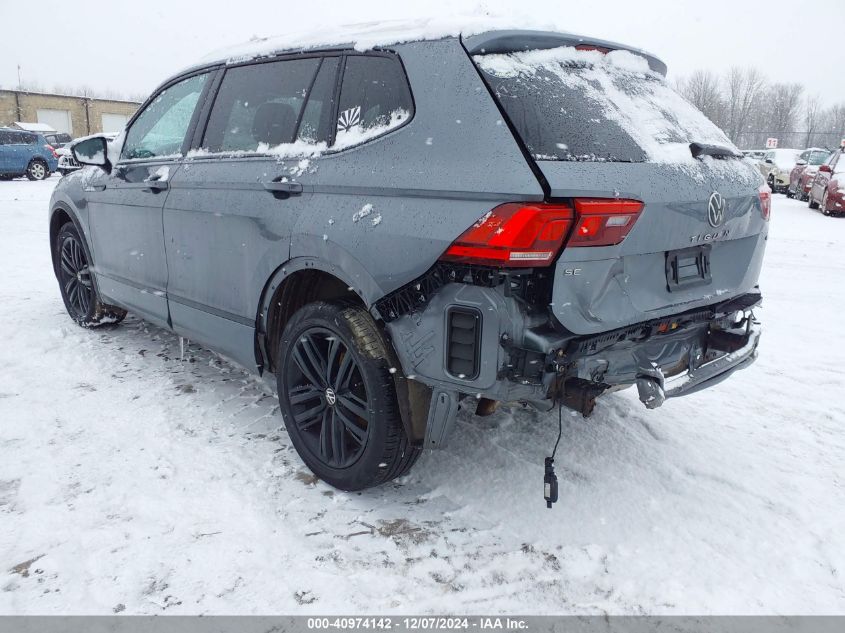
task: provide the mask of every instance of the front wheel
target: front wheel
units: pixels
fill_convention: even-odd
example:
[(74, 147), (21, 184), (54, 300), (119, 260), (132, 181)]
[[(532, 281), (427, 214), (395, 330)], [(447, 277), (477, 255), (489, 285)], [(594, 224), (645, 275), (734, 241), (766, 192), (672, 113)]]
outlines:
[(50, 174), (49, 168), (44, 161), (35, 159), (30, 162), (27, 168), (26, 175), (29, 180), (37, 181), (38, 180), (45, 180)]
[(293, 315), (284, 330), (279, 343), (277, 377), (280, 406), (291, 441), (302, 459), (317, 477), (342, 490), (354, 491), (382, 484), (407, 472), (419, 456), (420, 449), (411, 444), (404, 430), (398, 404), (392, 357), (388, 345), (374, 320), (366, 310), (347, 304), (316, 302), (305, 306)]
[(56, 272), (63, 301), (68, 313), (78, 325), (85, 327), (92, 327), (112, 323), (119, 323), (127, 315), (125, 310), (102, 303), (93, 282), (85, 249), (78, 231), (72, 222), (67, 222), (60, 230), (54, 246), (55, 250)]

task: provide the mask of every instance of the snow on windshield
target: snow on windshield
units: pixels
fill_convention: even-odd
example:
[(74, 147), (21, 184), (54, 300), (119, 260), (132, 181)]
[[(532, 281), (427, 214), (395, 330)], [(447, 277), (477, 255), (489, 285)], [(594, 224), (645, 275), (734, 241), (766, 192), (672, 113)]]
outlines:
[(670, 87), (662, 76), (650, 70), (647, 59), (625, 50), (607, 52), (560, 47), (554, 49), (474, 56), (475, 61), (491, 80), (498, 97), (510, 115), (535, 157), (541, 160), (601, 160), (633, 162), (693, 163), (689, 147), (690, 142), (720, 145), (738, 151), (719, 128)]

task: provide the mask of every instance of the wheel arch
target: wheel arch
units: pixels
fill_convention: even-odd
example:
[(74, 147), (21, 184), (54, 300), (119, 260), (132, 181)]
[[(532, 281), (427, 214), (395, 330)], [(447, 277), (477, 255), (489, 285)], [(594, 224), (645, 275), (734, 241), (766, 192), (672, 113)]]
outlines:
[[(276, 356), (281, 333), (293, 313), (307, 303), (320, 300), (342, 300), (358, 305), (372, 312), (372, 306), (384, 293), (373, 292), (379, 287), (363, 268), (351, 275), (347, 270), (318, 258), (298, 257), (290, 260), (278, 268), (266, 283), (262, 292), (256, 319), (255, 342), (256, 363), (260, 369), (276, 373)], [(415, 445), (421, 444), (424, 437), (431, 394), (431, 389), (419, 382), (405, 379), (404, 372), (397, 372), (394, 377), (402, 421), (407, 435)], [(374, 315), (396, 367), (401, 365), (392, 340), (378, 316)]]
[[(53, 266), (54, 274), (58, 274), (58, 262), (56, 256), (56, 240), (61, 229), (67, 222), (72, 222), (80, 236), (89, 266), (93, 266), (93, 259), (86, 234), (76, 213), (70, 209), (67, 205), (60, 203), (55, 203), (51, 212), (49, 220), (49, 239), (51, 259)], [(91, 275), (96, 288), (96, 275)]]
[(350, 275), (339, 267), (317, 258), (297, 257), (278, 267), (264, 285), (261, 295), (256, 318), (256, 359), (258, 366), (274, 373), (276, 367), (275, 358), (279, 336), (293, 313), (307, 303), (320, 300), (326, 301), (343, 300), (370, 309), (371, 303), (355, 285)]

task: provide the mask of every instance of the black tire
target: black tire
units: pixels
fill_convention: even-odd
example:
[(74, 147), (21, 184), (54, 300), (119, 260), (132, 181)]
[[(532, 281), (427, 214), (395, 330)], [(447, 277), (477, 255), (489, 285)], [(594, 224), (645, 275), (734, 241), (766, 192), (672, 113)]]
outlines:
[(812, 192), (811, 191), (808, 195), (808, 207), (811, 209), (818, 209), (819, 205), (818, 203), (814, 201), (812, 196)]
[(46, 162), (40, 159), (32, 159), (27, 167), (26, 174), (27, 178), (33, 181), (40, 180), (44, 180), (50, 176), (50, 171)]
[(108, 324), (117, 324), (125, 318), (127, 311), (103, 303), (100, 299), (88, 267), (88, 255), (84, 244), (75, 226), (71, 221), (61, 227), (54, 245), (57, 277), (63, 302), (69, 315), (81, 327), (95, 327)]
[(829, 192), (825, 191), (820, 206), (822, 213), (826, 216), (830, 216), (831, 212), (828, 208), (828, 193)]
[(6, 181), (11, 180), (16, 177), (14, 175), (4, 174), (0, 174), (0, 181)]
[(410, 443), (403, 426), (398, 403), (394, 376), (391, 372), (393, 354), (374, 320), (366, 310), (349, 304), (317, 302), (304, 306), (291, 317), (279, 339), (277, 381), (281, 412), (292, 443), (305, 463), (318, 478), (341, 490), (354, 491), (382, 484), (406, 473), (416, 461), (421, 450)]

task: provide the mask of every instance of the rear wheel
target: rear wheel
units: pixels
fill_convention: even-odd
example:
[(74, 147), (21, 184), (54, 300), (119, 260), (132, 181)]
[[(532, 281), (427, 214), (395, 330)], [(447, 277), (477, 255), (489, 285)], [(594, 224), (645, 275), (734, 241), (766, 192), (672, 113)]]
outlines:
[(281, 337), (278, 355), (277, 379), (280, 405), (285, 424), (294, 446), (305, 463), (318, 477), (336, 488), (352, 491), (382, 484), (407, 472), (419, 456), (420, 449), (411, 445), (405, 433), (400, 414), (387, 344), (373, 319), (366, 310), (346, 304), (316, 302), (303, 307), (290, 319)]
[(814, 201), (812, 193), (812, 189), (808, 194), (807, 200), (808, 202), (808, 207), (811, 209), (817, 209), (819, 205), (818, 204), (818, 203)]
[(55, 246), (55, 260), (57, 264), (57, 275), (64, 304), (68, 313), (81, 327), (92, 327), (112, 323), (119, 323), (126, 315), (126, 311), (103, 303), (99, 297), (91, 276), (86, 252), (81, 238), (73, 222), (68, 222), (60, 229)]
[(825, 191), (821, 203), (821, 210), (823, 215), (827, 216), (831, 215), (831, 211), (828, 208), (828, 193), (829, 192)]
[(33, 159), (29, 164), (27, 168), (26, 175), (29, 180), (43, 180), (50, 176), (50, 172), (48, 166), (43, 160), (37, 159)]

